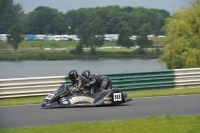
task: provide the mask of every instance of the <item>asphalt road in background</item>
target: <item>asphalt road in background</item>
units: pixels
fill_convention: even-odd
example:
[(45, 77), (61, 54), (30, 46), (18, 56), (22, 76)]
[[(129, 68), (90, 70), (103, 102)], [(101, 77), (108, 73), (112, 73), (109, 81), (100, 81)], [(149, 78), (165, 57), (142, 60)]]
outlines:
[(104, 121), (124, 119), (128, 119), (135, 118), (152, 116), (175, 115), (191, 115), (200, 114), (200, 95), (190, 95), (188, 96), (175, 96), (165, 97), (143, 98), (138, 98), (134, 99), (130, 102), (127, 103), (120, 106), (104, 107), (85, 107), (65, 108), (45, 109), (41, 109), (40, 105), (13, 106), (7, 107), (0, 107), (0, 128), (12, 128), (16, 127), (35, 126), (40, 126), (44, 125), (55, 124), (85, 121), (83, 122), (94, 121)]

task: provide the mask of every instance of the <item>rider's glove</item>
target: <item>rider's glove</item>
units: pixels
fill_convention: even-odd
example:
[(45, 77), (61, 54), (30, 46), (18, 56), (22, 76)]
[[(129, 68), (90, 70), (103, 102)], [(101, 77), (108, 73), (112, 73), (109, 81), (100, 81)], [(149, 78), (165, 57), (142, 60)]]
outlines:
[(72, 92), (78, 92), (79, 90), (80, 89), (74, 88), (72, 88)]

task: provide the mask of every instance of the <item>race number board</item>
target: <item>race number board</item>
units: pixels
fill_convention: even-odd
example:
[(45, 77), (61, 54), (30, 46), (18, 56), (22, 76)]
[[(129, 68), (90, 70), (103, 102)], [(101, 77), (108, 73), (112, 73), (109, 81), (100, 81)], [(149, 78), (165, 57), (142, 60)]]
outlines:
[(122, 101), (122, 93), (114, 93), (113, 96), (114, 101)]

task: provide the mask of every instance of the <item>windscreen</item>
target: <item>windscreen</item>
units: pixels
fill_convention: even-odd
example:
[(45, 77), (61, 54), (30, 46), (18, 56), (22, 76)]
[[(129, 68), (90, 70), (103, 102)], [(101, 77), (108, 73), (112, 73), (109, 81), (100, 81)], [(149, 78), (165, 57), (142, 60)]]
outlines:
[(66, 90), (66, 84), (62, 84), (59, 89), (60, 90)]

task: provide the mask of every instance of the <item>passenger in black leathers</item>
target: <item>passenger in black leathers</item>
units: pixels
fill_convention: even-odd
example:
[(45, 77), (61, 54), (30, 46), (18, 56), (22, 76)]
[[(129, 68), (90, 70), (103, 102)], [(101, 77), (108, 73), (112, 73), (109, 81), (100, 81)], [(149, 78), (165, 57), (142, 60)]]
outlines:
[(91, 74), (89, 70), (87, 70), (83, 72), (82, 75), (84, 77), (90, 80), (90, 83), (84, 84), (84, 86), (92, 88), (91, 89), (91, 94), (95, 93), (96, 91), (95, 89), (96, 87), (99, 88), (100, 91), (106, 91), (110, 89), (112, 89), (112, 82), (109, 77), (100, 75), (101, 74)]
[(78, 85), (77, 90), (72, 90), (75, 91), (86, 91), (90, 90), (90, 86), (84, 86), (82, 85), (87, 84), (91, 82), (86, 78), (80, 75), (79, 76), (76, 70), (71, 70), (68, 74), (69, 77), (72, 82), (72, 86), (73, 85), (77, 84)]

